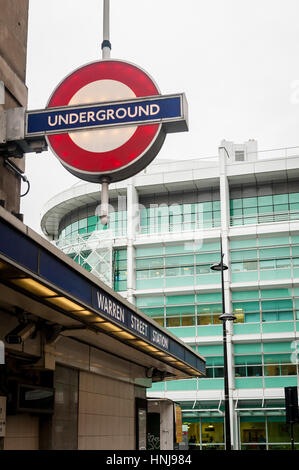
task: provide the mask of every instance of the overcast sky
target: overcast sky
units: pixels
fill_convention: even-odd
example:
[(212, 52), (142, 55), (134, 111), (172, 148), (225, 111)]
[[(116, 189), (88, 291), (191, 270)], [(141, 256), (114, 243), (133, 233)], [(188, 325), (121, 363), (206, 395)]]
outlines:
[[(299, 0), (110, 0), (110, 38), (112, 45), (111, 57), (135, 63), (147, 71), (157, 83), (162, 94), (186, 92), (189, 108), (189, 132), (168, 135), (158, 158), (200, 158), (217, 155), (217, 148), (223, 138), (241, 143), (249, 139), (256, 139), (260, 150), (299, 145)], [(53, 90), (63, 78), (76, 68), (101, 58), (102, 26), (102, 0), (30, 0), (27, 63), (27, 84), (29, 91), (28, 109), (44, 109)], [(27, 154), (26, 175), (30, 179), (31, 191), (23, 198), (21, 209), (25, 217), (24, 222), (39, 232), (40, 209), (49, 198), (79, 181), (65, 170), (50, 151), (40, 154)]]

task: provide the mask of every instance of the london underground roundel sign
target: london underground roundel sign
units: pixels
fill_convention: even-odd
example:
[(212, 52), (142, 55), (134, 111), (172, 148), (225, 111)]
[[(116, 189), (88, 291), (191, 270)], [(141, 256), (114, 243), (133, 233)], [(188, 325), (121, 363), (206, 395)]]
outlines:
[[(161, 124), (151, 124), (149, 125), (128, 125), (120, 127), (110, 127), (87, 130), (87, 129), (48, 136), (48, 141), (52, 149), (61, 162), (69, 171), (83, 179), (90, 181), (98, 181), (102, 177), (107, 176), (111, 182), (129, 177), (142, 169), (155, 157), (164, 141), (165, 135)], [(70, 106), (95, 103), (120, 101), (140, 97), (159, 95), (159, 90), (151, 78), (143, 71), (135, 66), (125, 62), (113, 60), (104, 60), (85, 65), (72, 73), (63, 80), (53, 93), (49, 100), (48, 107)], [(135, 109), (130, 108), (131, 116), (135, 114)], [(82, 117), (87, 120), (87, 114)], [(119, 112), (119, 116), (125, 114)]]
[(113, 182), (129, 178), (143, 169), (155, 158), (163, 143), (167, 132), (178, 132), (188, 130), (187, 121), (187, 103), (184, 94), (168, 95), (161, 95), (157, 86), (149, 75), (137, 66), (120, 60), (106, 59), (88, 64), (74, 71), (59, 84), (52, 94), (45, 110), (27, 112), (25, 133), (27, 137), (46, 136), (49, 146), (65, 168), (73, 174), (82, 179), (93, 182)]

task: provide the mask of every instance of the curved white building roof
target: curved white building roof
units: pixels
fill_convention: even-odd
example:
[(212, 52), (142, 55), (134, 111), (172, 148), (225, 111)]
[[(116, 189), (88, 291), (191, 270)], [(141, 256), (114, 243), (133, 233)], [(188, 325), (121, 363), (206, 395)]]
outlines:
[[(268, 151), (257, 152), (257, 143), (253, 139), (244, 144), (233, 144), (232, 142), (222, 141), (223, 149), (227, 148), (226, 155), (223, 153), (213, 157), (196, 159), (176, 160), (157, 159), (144, 170), (132, 178), (109, 185), (109, 197), (111, 201), (119, 196), (125, 196), (128, 185), (133, 184), (138, 191), (138, 195), (177, 193), (181, 190), (188, 191), (203, 189), (213, 186), (219, 185), (220, 175), (224, 170), (230, 182), (238, 184), (245, 184), (266, 182), (270, 179), (275, 180), (280, 178), (287, 179), (293, 179), (299, 177), (299, 148), (295, 147), (287, 149), (276, 149)], [(59, 223), (64, 216), (73, 210), (89, 204), (100, 203), (100, 185), (79, 182), (68, 189), (54, 196), (43, 208), (41, 216), (41, 227), (45, 235), (54, 238), (58, 236)], [(247, 152), (245, 161), (237, 161), (234, 154), (234, 150), (243, 148)], [(257, 159), (258, 155), (263, 158)]]
[[(152, 194), (159, 186), (159, 193), (174, 191), (179, 191), (180, 187), (184, 187), (184, 189), (199, 189), (196, 181), (205, 179), (209, 181), (209, 185), (217, 182), (219, 177), (218, 164), (218, 157), (212, 157), (209, 159), (198, 159), (175, 161), (177, 160), (158, 160), (150, 165), (142, 172), (134, 177), (120, 182), (109, 185), (109, 197), (111, 201), (119, 196), (126, 195), (127, 186), (132, 182), (138, 190), (139, 194)], [(44, 234), (50, 237), (56, 237), (58, 233), (59, 224), (62, 218), (71, 211), (75, 209), (89, 204), (100, 203), (101, 194), (100, 186), (93, 183), (79, 182), (50, 199), (42, 209), (41, 220), (41, 227)]]

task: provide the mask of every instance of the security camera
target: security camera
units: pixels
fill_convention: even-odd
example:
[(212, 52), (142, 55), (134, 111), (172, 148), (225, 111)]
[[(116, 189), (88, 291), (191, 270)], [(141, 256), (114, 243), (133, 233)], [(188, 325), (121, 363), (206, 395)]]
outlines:
[(20, 344), (26, 340), (28, 338), (34, 333), (36, 327), (35, 324), (31, 323), (27, 323), (27, 324), (22, 323), (19, 325), (9, 333), (5, 336), (5, 341), (9, 344)]
[(154, 369), (155, 371), (154, 367), (151, 367), (146, 370), (146, 374), (147, 378), (151, 378), (153, 377)]

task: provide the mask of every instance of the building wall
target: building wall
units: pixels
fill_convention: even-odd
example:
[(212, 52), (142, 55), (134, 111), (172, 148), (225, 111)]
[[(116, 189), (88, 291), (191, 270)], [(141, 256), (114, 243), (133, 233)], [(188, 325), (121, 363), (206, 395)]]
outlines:
[(134, 385), (103, 377), (82, 371), (80, 372), (79, 393), (79, 410), (78, 433), (78, 449), (83, 450), (111, 450), (116, 449), (120, 450), (135, 449), (135, 406)]
[[(5, 103), (0, 105), (0, 112), (4, 109), (22, 106), (26, 108), (27, 102), (27, 88), (25, 84), (26, 69), (27, 36), (28, 6), (29, 0), (0, 0), (0, 9), (1, 13), (0, 20), (0, 80), (4, 82), (5, 90)], [(1, 164), (0, 167), (0, 196), (1, 204), (10, 212), (19, 213), (20, 201), (20, 178)], [(12, 158), (12, 160), (23, 172), (25, 166), (24, 158)], [(5, 157), (9, 157), (8, 153)]]
[[(146, 398), (146, 390), (142, 383), (145, 379), (145, 368), (70, 338), (64, 337), (59, 340), (53, 350), (56, 360), (55, 370), (47, 372), (46, 382), (41, 385), (55, 388), (55, 406), (53, 414), (32, 415), (25, 413), (7, 414), (6, 434), (3, 440), (3, 448), (9, 450), (74, 450), (78, 449), (87, 450), (109, 449), (114, 450), (132, 450), (136, 449), (135, 410), (136, 398)], [(34, 367), (21, 368), (15, 364), (18, 357), (18, 364), (22, 365), (22, 357), (31, 358), (34, 364), (41, 354), (41, 339), (39, 333), (36, 338), (26, 340), (24, 344), (15, 346), (6, 344), (6, 363), (1, 375), (0, 394), (6, 395), (8, 387), (8, 380), (17, 380), (22, 383), (29, 383), (36, 378)], [(16, 326), (18, 320), (0, 310), (1, 322), (0, 337), (4, 338), (7, 333)], [(40, 364), (37, 370), (37, 375), (44, 366)]]
[(39, 418), (26, 413), (27, 414), (19, 414), (11, 416), (7, 416), (6, 421), (6, 435), (4, 441), (4, 450), (39, 450)]
[(55, 411), (52, 423), (52, 431), (53, 435), (52, 440), (52, 450), (76, 450), (78, 447), (78, 393), (79, 371), (75, 369), (58, 365), (56, 365), (55, 372)]

